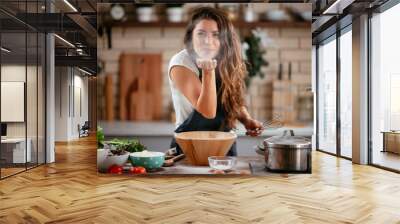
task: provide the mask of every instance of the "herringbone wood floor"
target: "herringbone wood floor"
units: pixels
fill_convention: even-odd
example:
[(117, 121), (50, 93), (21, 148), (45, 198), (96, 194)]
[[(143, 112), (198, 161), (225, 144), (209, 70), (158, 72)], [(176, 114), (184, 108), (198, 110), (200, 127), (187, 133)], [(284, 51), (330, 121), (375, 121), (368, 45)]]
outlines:
[(96, 154), (95, 138), (88, 138), (67, 144), (57, 144), (56, 153), (57, 163), (43, 166), (4, 180), (0, 182), (0, 223), (133, 223), (255, 223), (400, 223), (400, 175), (368, 166), (353, 165), (348, 161), (317, 152), (313, 153), (313, 175), (276, 175), (260, 178), (224, 178), (196, 177), (174, 178), (170, 177), (160, 178), (135, 178), (127, 176), (98, 176), (95, 169)]

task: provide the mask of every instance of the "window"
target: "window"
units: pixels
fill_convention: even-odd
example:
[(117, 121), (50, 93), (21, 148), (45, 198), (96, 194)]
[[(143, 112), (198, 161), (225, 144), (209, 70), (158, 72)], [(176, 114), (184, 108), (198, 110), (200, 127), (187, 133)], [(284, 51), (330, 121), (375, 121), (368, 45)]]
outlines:
[(336, 153), (336, 42), (335, 37), (332, 37), (330, 41), (326, 42), (325, 44), (319, 45), (318, 52), (318, 103), (318, 145), (318, 149), (324, 151), (332, 153)]
[(345, 157), (352, 158), (352, 94), (352, 38), (351, 25), (340, 37), (340, 136), (341, 134), (340, 141), (340, 154)]
[[(399, 60), (400, 44), (398, 40), (400, 40), (400, 32), (396, 28), (400, 19), (400, 6), (399, 4), (381, 13), (374, 15), (371, 19), (371, 80), (371, 97), (370, 101), (371, 105), (371, 122), (372, 158), (372, 163), (378, 165), (398, 170), (400, 170), (400, 150), (398, 145), (391, 149), (385, 146), (385, 135), (392, 135), (391, 131), (400, 131), (400, 65)], [(393, 139), (400, 139), (400, 133), (398, 133), (397, 138), (395, 134), (391, 137), (393, 141), (399, 141)]]

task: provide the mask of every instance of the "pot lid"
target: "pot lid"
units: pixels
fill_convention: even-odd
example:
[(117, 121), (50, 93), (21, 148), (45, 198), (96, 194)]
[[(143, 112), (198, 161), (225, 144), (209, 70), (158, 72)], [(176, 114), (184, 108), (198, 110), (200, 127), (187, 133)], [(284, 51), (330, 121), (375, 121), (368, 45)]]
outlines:
[(268, 138), (263, 141), (265, 147), (287, 148), (297, 148), (295, 149), (304, 148), (310, 148), (311, 144), (310, 139), (304, 137), (298, 136), (294, 136), (294, 134), (293, 130), (285, 130), (282, 136), (275, 136)]

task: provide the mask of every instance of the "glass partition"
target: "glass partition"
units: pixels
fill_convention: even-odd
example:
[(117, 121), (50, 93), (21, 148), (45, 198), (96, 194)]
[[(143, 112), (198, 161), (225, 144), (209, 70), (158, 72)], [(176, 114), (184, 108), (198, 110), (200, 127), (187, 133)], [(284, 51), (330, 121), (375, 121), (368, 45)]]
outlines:
[(27, 92), (26, 97), (27, 108), (26, 106), (27, 114), (27, 144), (28, 142), (27, 150), (31, 151), (30, 156), (27, 164), (28, 168), (33, 167), (37, 165), (37, 148), (38, 150), (37, 143), (37, 118), (38, 114), (37, 109), (38, 102), (37, 101), (38, 96), (37, 95), (38, 87), (37, 89), (38, 69), (37, 65), (38, 61), (38, 51), (37, 47), (38, 43), (38, 36), (36, 32), (28, 31), (27, 36), (27, 50), (28, 54), (27, 69)]
[(13, 10), (14, 13), (8, 13), (0, 12), (0, 44), (1, 50), (0, 65), (1, 97), (0, 101), (1, 121), (1, 133), (2, 135), (0, 147), (0, 179), (29, 169), (45, 162), (45, 60), (46, 56), (45, 47), (45, 35), (34, 28), (17, 19), (29, 13), (38, 13), (42, 11), (44, 1), (8, 1), (6, 2), (1, 2), (0, 7), (6, 11)]
[(30, 162), (31, 152), (26, 139), (27, 130), (26, 121), (26, 85), (27, 69), (26, 62), (27, 58), (26, 37), (26, 32), (2, 32), (1, 37), (2, 54), (1, 61), (1, 121), (4, 128), (2, 135), (1, 146), (2, 171), (1, 169), (2, 178), (22, 171), (26, 170), (26, 162)]

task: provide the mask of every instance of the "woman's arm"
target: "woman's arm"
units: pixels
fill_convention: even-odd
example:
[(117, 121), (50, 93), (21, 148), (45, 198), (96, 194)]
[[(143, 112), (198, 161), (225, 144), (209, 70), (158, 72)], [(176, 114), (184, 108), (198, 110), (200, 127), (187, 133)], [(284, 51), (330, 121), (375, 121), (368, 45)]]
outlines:
[(239, 121), (243, 124), (249, 119), (251, 119), (251, 117), (247, 110), (248, 109), (244, 106), (242, 106), (240, 112), (241, 110), (241, 113), (239, 117), (238, 118)]
[(176, 66), (172, 67), (171, 72), (171, 78), (176, 86), (189, 101), (195, 109), (205, 117), (211, 119), (216, 116), (217, 104), (217, 98), (215, 76), (215, 66), (211, 66), (207, 64), (203, 66), (202, 73), (202, 83), (194, 72), (183, 66)]
[(248, 112), (246, 107), (242, 106), (241, 109), (241, 113), (238, 119), (245, 127), (247, 131), (246, 134), (252, 136), (259, 136), (263, 130), (262, 123), (252, 118)]

